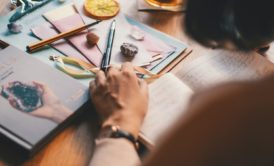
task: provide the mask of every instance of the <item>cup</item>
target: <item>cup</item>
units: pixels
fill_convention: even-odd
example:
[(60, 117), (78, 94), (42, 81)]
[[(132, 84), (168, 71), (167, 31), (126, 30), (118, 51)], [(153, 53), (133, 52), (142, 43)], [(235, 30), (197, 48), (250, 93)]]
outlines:
[(153, 6), (165, 9), (174, 9), (181, 8), (183, 4), (183, 0), (146, 0), (146, 2)]

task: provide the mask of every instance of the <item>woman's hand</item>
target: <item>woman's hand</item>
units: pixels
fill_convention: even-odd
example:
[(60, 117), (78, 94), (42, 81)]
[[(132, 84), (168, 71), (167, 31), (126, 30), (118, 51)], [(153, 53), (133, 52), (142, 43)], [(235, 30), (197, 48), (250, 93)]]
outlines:
[(72, 113), (68, 108), (61, 103), (61, 102), (52, 91), (49, 87), (44, 84), (36, 82), (33, 82), (38, 88), (42, 93), (42, 96), (43, 106), (32, 112), (30, 114), (38, 117), (45, 118), (46, 118), (55, 122), (59, 124), (60, 123), (70, 116)]
[[(60, 101), (48, 86), (42, 83), (37, 82), (33, 81), (32, 83), (37, 89), (37, 90), (41, 95), (42, 105), (35, 109), (29, 112), (24, 111), (22, 112), (24, 112), (37, 117), (44, 118), (51, 120), (57, 123), (61, 123), (63, 121), (69, 116), (73, 113), (65, 106)], [(11, 106), (17, 110), (18, 110), (22, 111), (18, 106), (17, 100), (12, 96), (14, 95), (10, 95), (7, 99)], [(3, 88), (7, 89), (7, 87), (3, 86)], [(5, 86), (9, 86), (11, 85), (7, 85)], [(8, 83), (11, 84), (13, 83)]]
[(101, 71), (98, 72), (95, 82), (91, 82), (90, 85), (91, 97), (96, 109), (101, 116), (103, 121), (102, 127), (109, 125), (119, 125), (122, 129), (127, 131), (133, 134), (137, 138), (140, 128), (148, 108), (148, 93), (147, 84), (142, 80), (137, 77), (134, 71), (133, 67), (130, 63), (126, 63), (122, 65), (121, 70), (112, 67), (108, 70), (107, 74)]

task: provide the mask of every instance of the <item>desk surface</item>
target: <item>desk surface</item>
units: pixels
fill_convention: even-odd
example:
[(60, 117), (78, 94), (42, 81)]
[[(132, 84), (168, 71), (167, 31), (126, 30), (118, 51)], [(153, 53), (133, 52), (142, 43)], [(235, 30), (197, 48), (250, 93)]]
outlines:
[[(91, 141), (92, 140), (91, 127), (92, 116), (82, 116), (75, 121), (69, 126), (54, 138), (49, 144), (36, 155), (32, 158), (25, 162), (24, 165), (45, 165), (49, 166), (54, 165), (87, 165), (91, 157), (93, 144)], [(121, 5), (124, 12), (132, 16), (136, 19), (153, 27), (174, 37), (187, 43), (193, 48), (193, 52), (172, 71), (175, 73), (179, 70), (181, 66), (197, 57), (206, 53), (206, 49), (200, 46), (192, 41), (187, 37), (183, 31), (183, 25), (184, 13), (158, 12), (138, 12), (136, 9), (136, 2), (133, 0), (120, 0)], [(9, 164), (12, 160), (12, 163), (14, 159), (9, 158), (8, 154), (0, 152), (0, 165), (5, 164)], [(8, 5), (9, 0), (0, 0), (0, 13), (6, 11)]]

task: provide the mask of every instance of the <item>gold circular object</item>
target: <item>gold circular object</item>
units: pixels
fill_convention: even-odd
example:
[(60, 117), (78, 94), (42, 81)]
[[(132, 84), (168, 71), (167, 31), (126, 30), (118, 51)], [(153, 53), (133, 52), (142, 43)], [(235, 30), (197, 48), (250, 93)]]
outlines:
[(158, 8), (163, 9), (174, 11), (178, 11), (183, 10), (183, 6), (185, 2), (185, 0), (145, 0), (148, 4)]
[(115, 0), (86, 0), (84, 6), (84, 7), (86, 11), (92, 18), (100, 20), (103, 20), (111, 18), (115, 16), (119, 13), (120, 8), (119, 3)]

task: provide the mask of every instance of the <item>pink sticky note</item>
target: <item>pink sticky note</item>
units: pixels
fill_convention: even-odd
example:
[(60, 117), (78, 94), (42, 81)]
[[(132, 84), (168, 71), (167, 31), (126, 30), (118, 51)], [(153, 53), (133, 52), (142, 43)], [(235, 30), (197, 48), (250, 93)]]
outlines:
[[(66, 40), (62, 39), (60, 40), (55, 42), (50, 45), (65, 55), (70, 57), (74, 57), (82, 60), (88, 62), (88, 60), (78, 51), (72, 46), (69, 44), (68, 44)], [(32, 33), (36, 36), (41, 39), (46, 39), (54, 36), (58, 34), (58, 33), (53, 26), (48, 23), (46, 23), (42, 25), (31, 29)]]
[[(100, 66), (102, 58), (102, 54), (99, 49), (95, 46), (92, 47), (88, 45), (86, 38), (87, 31), (83, 31), (83, 32), (68, 38), (69, 42), (79, 51), (92, 63), (97, 66)], [(84, 24), (79, 14), (76, 14), (69, 16), (59, 20), (50, 21), (56, 28), (58, 31), (63, 32), (68, 31), (77, 27), (84, 25)]]
[(132, 26), (132, 30), (136, 30), (139, 31), (144, 34), (144, 40), (140, 41), (147, 51), (161, 54), (164, 53), (172, 51), (176, 49), (171, 46), (167, 44), (161, 40), (156, 38), (148, 33), (142, 30), (138, 27), (136, 26)]

